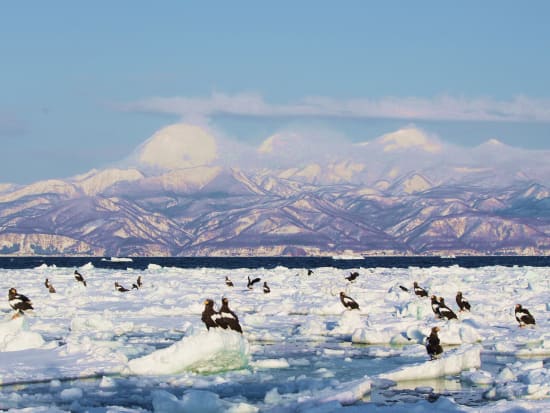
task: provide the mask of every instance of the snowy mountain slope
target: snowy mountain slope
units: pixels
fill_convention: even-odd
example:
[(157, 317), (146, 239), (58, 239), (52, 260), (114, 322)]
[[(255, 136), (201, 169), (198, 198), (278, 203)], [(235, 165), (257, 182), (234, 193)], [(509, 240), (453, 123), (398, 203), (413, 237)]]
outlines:
[[(219, 189), (160, 197), (121, 198), (83, 197), (62, 201), (49, 201), (41, 197), (23, 204), (11, 203), (10, 207), (4, 206), (1, 211), (13, 211), (1, 217), (1, 233), (42, 234), (60, 234), (104, 250), (109, 255), (135, 255), (144, 254), (173, 255), (236, 254), (279, 254), (291, 250), (303, 253), (328, 254), (348, 250), (364, 253), (418, 253), (427, 254), (450, 250), (468, 253), (500, 253), (505, 252), (546, 251), (550, 248), (548, 198), (537, 199), (539, 192), (527, 192), (535, 196), (525, 198), (525, 188), (515, 191), (511, 188), (489, 195), (485, 192), (479, 196), (463, 188), (435, 188), (419, 193), (386, 196), (360, 187), (348, 185), (315, 188), (282, 197), (277, 194), (231, 193), (220, 194)], [(539, 211), (537, 216), (529, 215), (528, 211)]]
[[(332, 255), (347, 251), (368, 254), (438, 254), (442, 251), (460, 253), (530, 253), (547, 254), (550, 250), (550, 190), (547, 186), (550, 166), (548, 151), (528, 151), (510, 147), (494, 140), (470, 149), (455, 147), (411, 126), (368, 142), (344, 148), (332, 146), (334, 156), (306, 161), (296, 154), (294, 167), (286, 161), (279, 166), (258, 162), (262, 167), (232, 167), (215, 161), (220, 154), (215, 140), (195, 127), (164, 128), (138, 149), (127, 167), (96, 170), (65, 180), (47, 180), (24, 186), (0, 185), (0, 253), (17, 255), (39, 253), (63, 254), (154, 255)], [(293, 148), (293, 134), (271, 139), (257, 155), (272, 157), (300, 147), (308, 148), (306, 137), (298, 136), (300, 144)], [(203, 140), (207, 141), (208, 149), (196, 148)], [(166, 150), (171, 144), (176, 148), (173, 152)], [(318, 145), (327, 150), (327, 141)]]

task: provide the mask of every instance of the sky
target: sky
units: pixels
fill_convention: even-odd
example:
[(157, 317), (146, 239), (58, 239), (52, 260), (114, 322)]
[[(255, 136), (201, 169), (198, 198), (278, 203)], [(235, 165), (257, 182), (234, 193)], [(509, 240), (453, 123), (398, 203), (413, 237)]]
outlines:
[(295, 128), (310, 131), (313, 138), (318, 131), (334, 130), (336, 138), (363, 142), (413, 124), (446, 141), (470, 147), (492, 139), (527, 149), (550, 149), (550, 24), (550, 1), (482, 1), (443, 2), (439, 1), (274, 1), (108, 1), (80, 2), (55, 0), (48, 2), (22, 0), (3, 4), (0, 20), (0, 183), (26, 184), (45, 179), (64, 178), (116, 164), (162, 127), (181, 121), (203, 125), (241, 144), (257, 145), (276, 132)]

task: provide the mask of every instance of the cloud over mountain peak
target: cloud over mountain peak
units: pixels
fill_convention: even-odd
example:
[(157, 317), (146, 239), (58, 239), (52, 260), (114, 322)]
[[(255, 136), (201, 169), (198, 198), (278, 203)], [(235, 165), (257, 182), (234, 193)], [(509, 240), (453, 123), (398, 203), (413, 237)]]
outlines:
[(216, 142), (214, 138), (200, 127), (193, 125), (181, 123), (168, 126), (158, 131), (146, 141), (138, 147), (134, 156), (138, 164), (148, 167), (169, 170), (198, 167), (211, 164), (218, 157), (218, 150)]
[(405, 149), (419, 149), (427, 152), (434, 153), (440, 152), (442, 149), (442, 145), (437, 141), (425, 132), (415, 127), (411, 126), (380, 136), (377, 140), (383, 147), (384, 152), (388, 152)]

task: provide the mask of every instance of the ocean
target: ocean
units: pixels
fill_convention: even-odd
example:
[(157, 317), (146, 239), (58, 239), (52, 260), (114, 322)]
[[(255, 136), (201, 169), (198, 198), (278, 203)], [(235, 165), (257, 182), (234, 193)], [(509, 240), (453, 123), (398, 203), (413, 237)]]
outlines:
[(129, 258), (32, 256), (33, 257), (0, 257), (0, 268), (9, 269), (35, 268), (42, 265), (62, 267), (78, 267), (91, 263), (95, 268), (114, 269), (125, 269), (129, 268), (142, 270), (147, 268), (150, 263), (163, 267), (188, 268), (221, 268), (226, 269), (249, 268), (259, 268), (272, 269), (280, 266), (288, 268), (309, 268), (332, 267), (340, 269), (365, 268), (401, 268), (416, 267), (420, 268), (457, 266), (463, 268), (476, 268), (490, 266), (521, 266), (544, 267), (550, 266), (550, 256), (457, 256), (453, 258), (444, 258), (436, 256), (400, 256), (366, 257), (362, 259), (335, 259), (331, 257), (135, 257)]

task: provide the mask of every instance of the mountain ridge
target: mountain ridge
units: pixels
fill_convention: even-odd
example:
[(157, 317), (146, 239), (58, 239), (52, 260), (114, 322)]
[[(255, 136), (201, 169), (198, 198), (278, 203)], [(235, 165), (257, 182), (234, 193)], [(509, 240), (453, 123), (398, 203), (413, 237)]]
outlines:
[[(353, 154), (335, 151), (333, 159), (309, 159), (291, 166), (283, 162), (277, 167), (262, 165), (253, 167), (225, 165), (215, 156), (217, 149), (210, 139), (207, 151), (194, 148), (189, 156), (185, 145), (177, 146), (184, 163), (171, 152), (168, 165), (149, 152), (148, 164), (95, 170), (71, 178), (46, 180), (24, 185), (0, 184), (0, 255), (88, 255), (129, 256), (157, 255), (166, 256), (335, 255), (349, 253), (371, 255), (514, 254), (550, 254), (550, 190), (541, 177), (549, 177), (548, 151), (529, 152), (531, 159), (524, 159), (525, 151), (491, 141), (469, 150), (451, 147), (417, 130), (405, 129), (354, 148)], [(146, 141), (149, 151), (157, 144), (153, 138), (160, 135), (164, 145), (175, 139), (167, 133), (192, 133), (197, 128), (169, 128)], [(294, 134), (263, 146), (263, 151), (284, 151)], [(488, 160), (485, 155), (492, 146), (504, 149)], [(150, 169), (151, 158), (158, 168)], [(190, 138), (183, 142), (197, 143)], [(132, 157), (140, 159), (139, 152)]]

